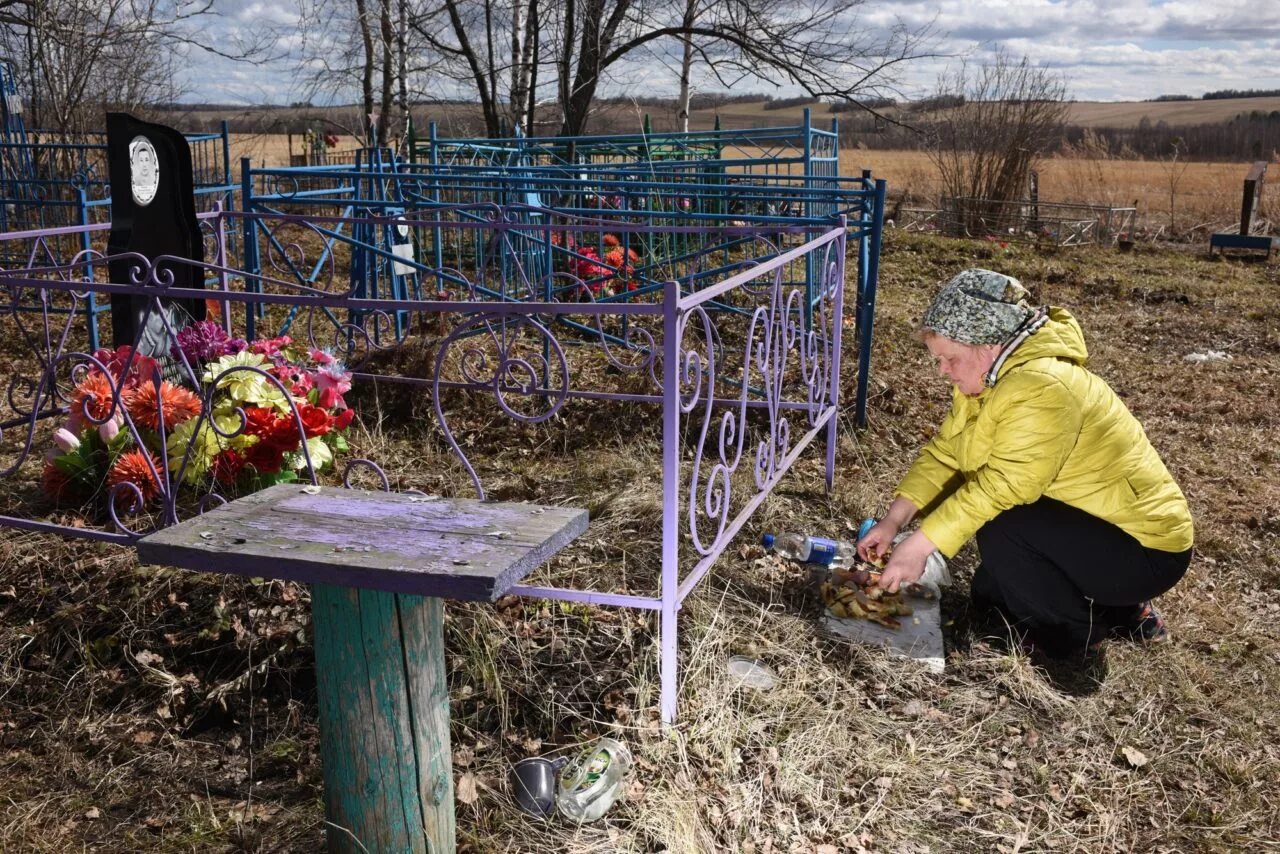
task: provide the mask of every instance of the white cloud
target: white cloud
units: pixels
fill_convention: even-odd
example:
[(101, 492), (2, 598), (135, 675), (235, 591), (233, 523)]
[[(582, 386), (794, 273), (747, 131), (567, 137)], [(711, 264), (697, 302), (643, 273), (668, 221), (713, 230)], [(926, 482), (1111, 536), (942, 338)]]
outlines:
[[(901, 84), (909, 95), (930, 91), (948, 64), (962, 57), (981, 59), (998, 46), (1065, 74), (1073, 97), (1092, 100), (1133, 100), (1173, 93), (1197, 95), (1207, 90), (1227, 88), (1280, 88), (1280, 0), (989, 0), (868, 0), (868, 5), (851, 9), (861, 33), (887, 32), (898, 21), (917, 27), (931, 24), (939, 36), (932, 49), (950, 58), (920, 61), (900, 69)], [(219, 17), (207, 22), (206, 38), (216, 43), (256, 35), (268, 28), (279, 33), (276, 62), (246, 67), (195, 52), (189, 57), (187, 87), (190, 100), (254, 103), (266, 97), (282, 102), (293, 100), (301, 87), (298, 55), (303, 45), (301, 5), (277, 0), (219, 0)], [(675, 71), (650, 56), (616, 66), (600, 89), (603, 95), (674, 94), (677, 87)], [(744, 80), (735, 89), (787, 96), (801, 93), (755, 80)], [(432, 91), (466, 97), (469, 93), (450, 81), (435, 81)], [(705, 73), (697, 86), (704, 91), (724, 88)]]

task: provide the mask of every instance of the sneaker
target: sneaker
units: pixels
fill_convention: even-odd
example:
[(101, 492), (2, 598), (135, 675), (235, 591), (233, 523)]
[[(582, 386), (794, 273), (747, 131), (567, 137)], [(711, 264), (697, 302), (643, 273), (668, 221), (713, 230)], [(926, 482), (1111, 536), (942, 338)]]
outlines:
[(1171, 637), (1165, 622), (1152, 603), (1148, 601), (1138, 606), (1138, 611), (1131, 624), (1120, 630), (1122, 634), (1135, 641), (1146, 644), (1157, 644), (1167, 642)]

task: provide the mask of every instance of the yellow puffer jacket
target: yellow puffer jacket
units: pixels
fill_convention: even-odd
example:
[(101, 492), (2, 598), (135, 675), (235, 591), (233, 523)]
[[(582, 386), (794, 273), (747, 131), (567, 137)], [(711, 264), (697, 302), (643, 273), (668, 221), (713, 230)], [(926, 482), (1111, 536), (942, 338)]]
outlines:
[(998, 372), (995, 384), (972, 398), (953, 388), (952, 407), (934, 438), (924, 447), (895, 494), (908, 499), (925, 514), (921, 529), (946, 557), (953, 556), (985, 523), (1008, 508), (1048, 496), (1117, 525), (1147, 547), (1176, 553), (1193, 546), (1193, 525), (1187, 501), (1134, 416), (1104, 381), (1083, 367), (1088, 355), (1080, 326), (1066, 310), (1051, 307), (1048, 321), (1010, 354)]

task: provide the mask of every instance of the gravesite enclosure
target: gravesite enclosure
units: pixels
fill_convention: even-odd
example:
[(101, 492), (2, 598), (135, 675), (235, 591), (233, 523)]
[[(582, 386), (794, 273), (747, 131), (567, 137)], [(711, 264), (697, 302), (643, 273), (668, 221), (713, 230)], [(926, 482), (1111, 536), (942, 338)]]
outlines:
[[(573, 4), (323, 6), (303, 14), (333, 56), (292, 56), (290, 99), (242, 108), (218, 105), (209, 79), (173, 99), (121, 77), (119, 102), (80, 105), (71, 124), (49, 62), (84, 9), (58, 6), (66, 28), (22, 9), (0, 25), (11, 55), (0, 67), (0, 851), (666, 852), (1259, 851), (1280, 839), (1280, 632), (1280, 298), (1268, 95), (1070, 105), (1007, 178), (1010, 196), (944, 188), (936, 128), (988, 106), (939, 89), (917, 99), (870, 97), (820, 45), (863, 50), (878, 29), (832, 30), (846, 8), (751, 6), (761, 44), (738, 56), (719, 37), (744, 38), (720, 9), (610, 4), (623, 37), (595, 60), (562, 34), (571, 7), (583, 38), (603, 23)], [(1134, 416), (1190, 511), (1195, 539), (1185, 575), (1156, 599), (1159, 613), (1068, 656), (1052, 656), (1011, 597), (990, 614), (979, 592), (999, 557), (981, 532), (896, 593), (876, 586), (900, 565), (846, 551), (876, 530), (923, 448), (953, 479), (903, 532), (935, 532), (947, 488), (1017, 493), (1011, 510), (1037, 502), (1002, 465), (1041, 465), (1073, 413), (1042, 387), (1028, 405), (1050, 413), (1043, 422), (1011, 420), (978, 437), (1024, 374), (1018, 354), (1056, 334), (1040, 307), (1069, 310), (1084, 342), (1041, 373), (1079, 362)], [(998, 343), (974, 390), (937, 344), (941, 286), (974, 269), (1015, 277), (1026, 296), (965, 291), (967, 297), (1032, 313)], [(679, 73), (685, 67), (763, 68), (809, 46), (812, 59), (764, 101), (733, 94), (691, 104), (642, 101), (656, 78)], [(1152, 501), (1146, 474), (1116, 457), (1072, 486), (1098, 519), (1112, 511), (1094, 497), (1118, 484), (1130, 506)], [(619, 50), (653, 26), (678, 34), (637, 67)], [(929, 62), (926, 43), (907, 39), (867, 65)], [(475, 12), (497, 20), (486, 52), (457, 39)], [(153, 43), (201, 68), (162, 16)], [(1046, 65), (975, 52), (974, 64), (1052, 73)], [(439, 103), (419, 60), (467, 92)], [(1085, 432), (1071, 453), (1102, 454), (1120, 443)], [(294, 32), (281, 9), (253, 25)], [(1082, 536), (1071, 550), (1107, 565)], [(1006, 454), (1010, 435), (1040, 437)], [(796, 85), (825, 99), (782, 97)]]

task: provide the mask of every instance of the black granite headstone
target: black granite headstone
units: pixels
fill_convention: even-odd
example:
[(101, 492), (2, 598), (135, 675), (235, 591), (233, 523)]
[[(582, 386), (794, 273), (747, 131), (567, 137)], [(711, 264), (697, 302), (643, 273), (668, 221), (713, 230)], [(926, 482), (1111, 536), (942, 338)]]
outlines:
[[(162, 256), (190, 259), (196, 264), (163, 262), (156, 267), (161, 278), (173, 277), (173, 287), (204, 288), (203, 242), (195, 212), (192, 158), (184, 136), (171, 128), (139, 120), (125, 113), (107, 113), (108, 170), (112, 196), (112, 225), (108, 246), (109, 255), (132, 251), (153, 260)], [(193, 320), (205, 319), (204, 300), (162, 300), (164, 318), (157, 311), (146, 316), (147, 297), (115, 294), (110, 298), (114, 346), (136, 343), (141, 354), (168, 360), (172, 341), (164, 321), (166, 316), (174, 332)], [(112, 283), (129, 284), (137, 261), (122, 259), (108, 263)]]

